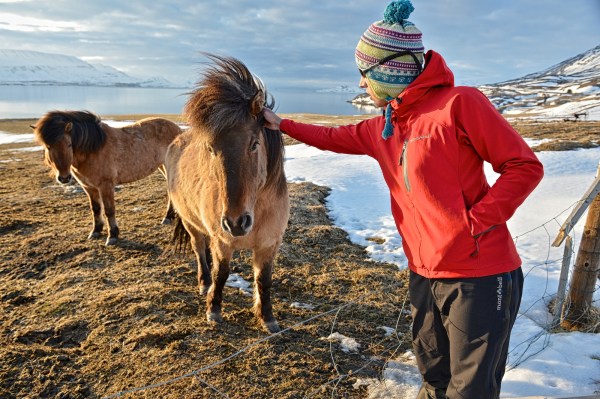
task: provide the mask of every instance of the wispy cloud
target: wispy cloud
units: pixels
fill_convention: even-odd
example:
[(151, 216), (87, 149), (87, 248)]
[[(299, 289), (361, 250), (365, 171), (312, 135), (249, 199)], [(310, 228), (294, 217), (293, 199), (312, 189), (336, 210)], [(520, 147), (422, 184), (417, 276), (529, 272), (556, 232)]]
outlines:
[[(0, 29), (22, 32), (82, 32), (86, 30), (86, 25), (80, 22), (52, 20), (32, 17), (9, 13), (0, 13)], [(15, 3), (18, 1), (11, 1), (11, 3)]]
[[(59, 8), (54, 1), (0, 1), (0, 46), (7, 48), (48, 51), (77, 56), (90, 61), (98, 59), (122, 70), (142, 76), (161, 75), (175, 82), (194, 81), (204, 58), (198, 52), (203, 51), (238, 57), (271, 86), (300, 85), (318, 87), (334, 84), (355, 84), (357, 77), (353, 52), (360, 35), (372, 22), (381, 19), (387, 2), (300, 0), (277, 1), (273, 0), (204, 1), (188, 0), (171, 1), (119, 0), (61, 0)], [(436, 50), (446, 57), (459, 82), (486, 83), (512, 78), (540, 70), (597, 45), (600, 34), (600, 3), (596, 0), (572, 0), (566, 8), (563, 0), (506, 0), (499, 3), (476, 0), (413, 0), (416, 9), (410, 18), (422, 31), (425, 46)]]

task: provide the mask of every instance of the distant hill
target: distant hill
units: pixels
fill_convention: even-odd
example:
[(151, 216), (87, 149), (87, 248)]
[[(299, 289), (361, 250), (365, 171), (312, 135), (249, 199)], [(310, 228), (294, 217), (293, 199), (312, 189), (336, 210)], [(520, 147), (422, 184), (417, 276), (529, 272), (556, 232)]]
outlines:
[(352, 94), (357, 93), (362, 93), (365, 91), (359, 87), (355, 85), (351, 86), (346, 85), (342, 85), (333, 88), (321, 89), (316, 90), (316, 92), (323, 93), (348, 93)]
[(164, 78), (158, 77), (147, 79), (142, 79), (130, 76), (115, 68), (105, 65), (93, 65), (73, 56), (32, 51), (0, 49), (0, 85), (64, 85), (97, 86), (149, 87), (174, 87), (175, 85)]
[[(493, 84), (488, 84), (478, 87), (492, 102), (503, 115), (509, 118), (520, 118), (582, 120), (600, 120), (600, 45), (592, 49), (553, 66), (543, 71), (527, 75), (520, 78)], [(360, 94), (352, 100), (353, 104), (360, 107), (373, 106), (372, 102), (367, 94)]]
[(484, 85), (479, 88), (506, 117), (528, 117), (575, 120), (577, 114), (577, 119), (600, 119), (600, 45), (592, 49), (553, 66), (543, 71), (527, 75), (520, 78), (494, 84)]

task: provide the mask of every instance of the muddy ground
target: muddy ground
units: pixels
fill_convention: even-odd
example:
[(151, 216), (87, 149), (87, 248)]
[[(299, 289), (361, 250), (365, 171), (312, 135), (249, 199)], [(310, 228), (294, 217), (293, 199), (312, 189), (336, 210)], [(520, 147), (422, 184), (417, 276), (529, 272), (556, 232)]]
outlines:
[[(392, 265), (370, 261), (364, 249), (351, 243), (345, 232), (333, 226), (326, 211), (328, 189), (310, 184), (290, 184), (291, 218), (274, 270), (273, 309), (284, 332), (273, 337), (262, 331), (251, 313), (252, 297), (239, 288), (227, 287), (224, 293), (224, 324), (209, 326), (204, 317), (204, 299), (198, 293), (192, 252), (182, 257), (171, 253), (172, 226), (159, 225), (166, 205), (165, 181), (159, 173), (120, 188), (115, 196), (122, 239), (116, 247), (104, 247), (104, 240), (86, 240), (92, 221), (85, 194), (75, 186), (62, 187), (53, 181), (39, 151), (14, 151), (32, 143), (0, 144), (0, 398), (349, 398), (365, 398), (366, 388), (356, 380), (379, 377), (386, 360), (410, 348), (408, 305), (406, 295), (406, 273)], [(514, 125), (526, 137), (555, 139), (543, 149), (565, 149), (599, 144), (599, 124), (590, 122)], [(247, 251), (235, 255), (231, 271), (251, 282), (252, 272)], [(28, 133), (31, 120), (0, 120), (0, 132)], [(334, 332), (355, 339), (361, 346), (356, 352), (346, 352), (339, 341), (327, 339)], [(352, 117), (296, 116), (300, 119), (321, 123), (347, 123)], [(388, 336), (382, 326), (396, 328), (396, 332)]]

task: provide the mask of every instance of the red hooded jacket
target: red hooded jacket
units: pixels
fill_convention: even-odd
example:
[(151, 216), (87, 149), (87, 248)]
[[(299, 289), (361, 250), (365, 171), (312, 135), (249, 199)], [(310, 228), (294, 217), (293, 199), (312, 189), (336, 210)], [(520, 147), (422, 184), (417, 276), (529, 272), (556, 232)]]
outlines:
[[(392, 101), (394, 134), (385, 141), (381, 135), (386, 121), (383, 116), (364, 121), (358, 124), (333, 128), (297, 123), (288, 119), (281, 120), (281, 131), (309, 145), (339, 153), (368, 155), (377, 160), (390, 191), (392, 213), (403, 242), (403, 246), (411, 270), (428, 278), (462, 278), (487, 276), (511, 271), (519, 267), (521, 262), (506, 224), (517, 208), (535, 188), (543, 176), (543, 166), (522, 138), (497, 111), (487, 98), (476, 89), (468, 87), (455, 87), (453, 74), (438, 53), (429, 50), (425, 58), (426, 66), (422, 74), (401, 93), (398, 99)], [(483, 161), (489, 162), (500, 176), (491, 188), (487, 182), (483, 168)]]

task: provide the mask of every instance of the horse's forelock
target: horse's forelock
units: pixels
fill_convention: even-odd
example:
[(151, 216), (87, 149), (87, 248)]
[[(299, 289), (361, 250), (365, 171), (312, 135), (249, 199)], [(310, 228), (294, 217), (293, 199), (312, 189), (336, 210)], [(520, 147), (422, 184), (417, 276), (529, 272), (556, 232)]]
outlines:
[(106, 135), (100, 125), (101, 121), (100, 117), (93, 113), (86, 111), (50, 111), (37, 122), (35, 132), (38, 140), (47, 145), (52, 145), (59, 141), (65, 133), (65, 129), (69, 126), (73, 149), (85, 152), (93, 152), (99, 149), (104, 143), (106, 139)]
[(35, 135), (38, 142), (50, 146), (58, 142), (64, 133), (67, 122), (61, 117), (58, 111), (49, 112), (39, 119), (35, 126)]
[(228, 57), (223, 57), (204, 53), (214, 63), (205, 69), (195, 91), (190, 93), (190, 97), (184, 108), (184, 114), (190, 125), (198, 127), (203, 126), (207, 127), (217, 134), (221, 131), (241, 124), (245, 124), (256, 119), (252, 113), (252, 101), (259, 92), (263, 93), (267, 107), (271, 109), (275, 106), (272, 97), (266, 90), (261, 80), (252, 74), (246, 66), (239, 60)]

